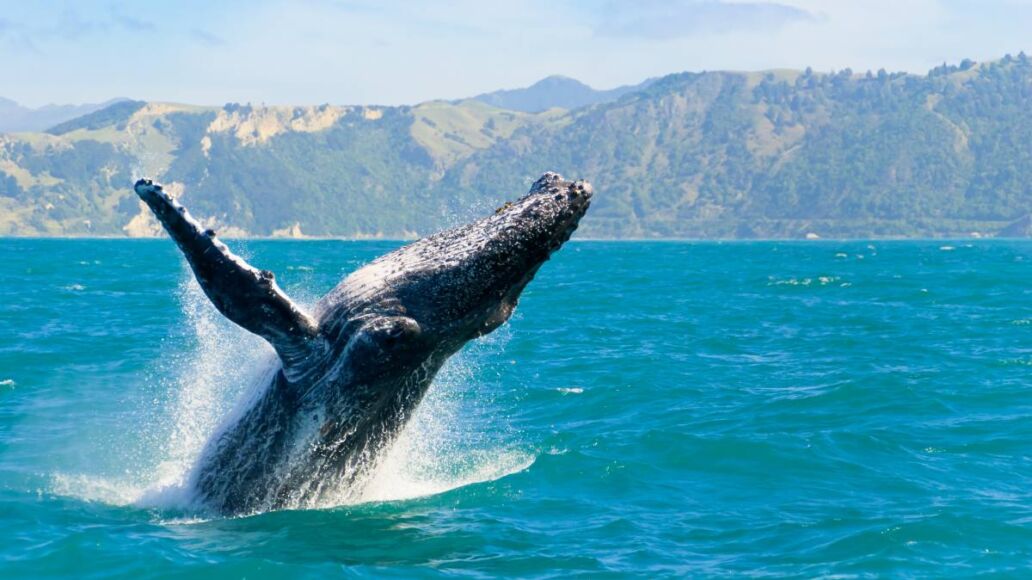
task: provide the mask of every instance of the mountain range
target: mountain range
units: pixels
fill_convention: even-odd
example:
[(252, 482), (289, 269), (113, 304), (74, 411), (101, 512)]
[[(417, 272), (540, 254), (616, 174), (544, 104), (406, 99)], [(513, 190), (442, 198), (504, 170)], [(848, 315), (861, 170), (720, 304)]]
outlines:
[(67, 121), (94, 112), (126, 99), (112, 99), (102, 103), (74, 105), (62, 105), (50, 104), (37, 108), (31, 108), (23, 106), (12, 100), (0, 97), (0, 133), (42, 131), (59, 123)]
[(0, 235), (153, 236), (160, 230), (129, 189), (136, 177), (158, 178), (198, 216), (227, 236), (414, 237), (482, 214), (523, 193), (534, 179), (547, 169), (593, 181), (597, 194), (579, 235), (602, 238), (758, 238), (1028, 235), (1032, 184), (1032, 62), (1023, 54), (990, 62), (943, 65), (924, 75), (844, 70), (830, 73), (790, 70), (680, 73), (609, 91), (596, 91), (571, 79), (552, 77), (525, 89), (398, 107), (321, 105), (296, 108), (229, 103), (220, 107), (122, 100), (39, 131), (0, 134)]

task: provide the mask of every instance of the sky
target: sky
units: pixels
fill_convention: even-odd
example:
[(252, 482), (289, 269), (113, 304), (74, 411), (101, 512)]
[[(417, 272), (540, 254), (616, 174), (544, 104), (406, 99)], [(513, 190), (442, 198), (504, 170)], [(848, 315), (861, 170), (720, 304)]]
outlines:
[(101, 1), (0, 0), (0, 95), (27, 104), (99, 102), (116, 97), (215, 105), (228, 102), (278, 104), (412, 104), (438, 98), (458, 98), (505, 88), (523, 87), (554, 73), (574, 77), (597, 88), (608, 88), (681, 71), (799, 68), (904, 71), (922, 73), (943, 62), (956, 63), (965, 58), (988, 60), (1032, 49), (1032, 0), (529, 0), (439, 0), (434, 2), (401, 0)]

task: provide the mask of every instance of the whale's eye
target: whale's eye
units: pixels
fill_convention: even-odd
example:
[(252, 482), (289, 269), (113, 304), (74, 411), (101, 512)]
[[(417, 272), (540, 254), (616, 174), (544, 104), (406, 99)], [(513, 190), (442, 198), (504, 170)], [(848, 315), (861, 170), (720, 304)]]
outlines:
[(421, 330), (419, 324), (412, 318), (401, 316), (379, 318), (369, 323), (364, 327), (362, 332), (368, 340), (384, 351), (392, 351), (405, 344), (420, 334)]

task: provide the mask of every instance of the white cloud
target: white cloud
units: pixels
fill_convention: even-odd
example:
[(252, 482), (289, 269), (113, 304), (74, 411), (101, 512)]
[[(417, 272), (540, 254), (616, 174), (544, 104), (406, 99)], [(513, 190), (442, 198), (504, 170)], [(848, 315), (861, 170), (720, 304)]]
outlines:
[(454, 98), (502, 88), (525, 86), (549, 74), (564, 74), (603, 88), (686, 70), (793, 68), (924, 71), (944, 61), (981, 60), (1032, 49), (1027, 32), (1032, 28), (1032, 0), (671, 0), (667, 1), (515, 0), (494, 3), (470, 0), (443, 0), (439, 2), (347, 0), (272, 0), (220, 3), (184, 0), (135, 4), (131, 12), (105, 0), (90, 0), (54, 6), (0, 0), (0, 57), (5, 95), (32, 105), (52, 101), (95, 101), (114, 96), (220, 104), (228, 101), (282, 103), (412, 103), (433, 98)]

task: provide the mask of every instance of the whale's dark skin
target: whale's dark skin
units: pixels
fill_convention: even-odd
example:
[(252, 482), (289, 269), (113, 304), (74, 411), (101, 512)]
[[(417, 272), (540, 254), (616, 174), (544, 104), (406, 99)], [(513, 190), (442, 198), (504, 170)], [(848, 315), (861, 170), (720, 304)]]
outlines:
[(509, 318), (523, 289), (542, 265), (570, 236), (588, 207), (592, 191), (586, 181), (570, 182), (551, 172), (539, 179), (526, 196), (469, 225), (440, 232), (385, 255), (351, 274), (319, 301), (310, 314), (294, 304), (276, 284), (272, 273), (254, 268), (230, 252), (211, 230), (204, 230), (177, 201), (149, 180), (140, 180), (134, 187), (184, 254), (203, 290), (223, 316), (272, 343), (282, 366), (236, 420), (211, 439), (191, 477), (197, 499), (208, 509), (227, 514), (243, 514), (272, 509), (306, 507), (355, 480), (407, 421), (446, 359), (469, 341), (492, 331)]

